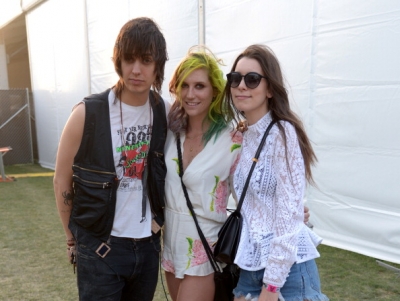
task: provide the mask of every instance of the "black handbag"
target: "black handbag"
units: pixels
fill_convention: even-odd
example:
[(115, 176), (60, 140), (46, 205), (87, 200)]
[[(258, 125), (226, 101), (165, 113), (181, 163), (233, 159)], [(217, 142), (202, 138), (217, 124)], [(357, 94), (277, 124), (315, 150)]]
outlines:
[(180, 137), (178, 133), (176, 136), (177, 143), (179, 170), (179, 174), (184, 194), (186, 199), (187, 205), (190, 211), (193, 218), (199, 235), (207, 255), (214, 271), (215, 293), (214, 297), (214, 301), (233, 301), (234, 297), (232, 290), (236, 287), (239, 277), (240, 268), (234, 264), (230, 264), (225, 266), (222, 270), (214, 258), (213, 253), (200, 227), (185, 185), (182, 179), (183, 173), (182, 154), (180, 144)]
[(220, 262), (228, 264), (233, 264), (237, 251), (240, 240), (242, 225), (242, 216), (240, 212), (244, 199), (250, 180), (250, 178), (257, 162), (262, 149), (270, 130), (276, 121), (272, 121), (266, 130), (258, 148), (255, 155), (253, 159), (253, 163), (251, 167), (247, 178), (238, 204), (236, 210), (231, 213), (220, 230), (218, 234), (218, 239), (215, 246), (214, 251), (214, 257)]

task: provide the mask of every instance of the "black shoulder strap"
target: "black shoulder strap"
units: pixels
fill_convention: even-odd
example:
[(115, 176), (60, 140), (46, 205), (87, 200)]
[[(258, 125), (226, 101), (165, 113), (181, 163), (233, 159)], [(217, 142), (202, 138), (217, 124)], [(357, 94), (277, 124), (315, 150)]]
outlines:
[[(191, 202), (185, 185), (182, 178), (183, 177), (183, 173), (182, 154), (180, 144), (180, 133), (177, 133), (176, 136), (178, 156), (179, 170), (179, 174), (181, 181), (181, 183), (188, 207), (191, 213), (201, 240), (203, 244), (204, 248), (212, 266), (215, 272), (220, 271), (219, 265), (217, 264), (212, 251), (208, 244), (206, 239), (198, 223), (198, 221)], [(253, 159), (253, 163), (250, 170), (244, 187), (241, 195), (239, 203), (235, 211), (240, 211), (250, 180), (253, 171), (258, 160), (258, 158), (265, 143), (267, 137), (272, 127), (276, 121), (272, 121), (266, 130), (258, 148), (255, 155)]]
[(253, 162), (251, 167), (247, 178), (241, 194), (239, 202), (235, 211), (236, 211), (240, 212), (244, 199), (250, 180), (250, 178), (252, 174), (256, 164), (258, 161), (259, 156), (265, 143), (267, 137), (272, 127), (276, 122), (274, 119), (269, 125), (266, 130), (263, 136), (259, 146), (253, 159), (252, 158)]
[(216, 272), (222, 272), (214, 257), (213, 253), (200, 227), (198, 222), (197, 217), (194, 211), (193, 206), (191, 202), (185, 185), (182, 180), (183, 174), (182, 154), (180, 144), (180, 133), (177, 133), (176, 136), (178, 156), (179, 170), (179, 174), (181, 181), (181, 183), (186, 200), (187, 205), (190, 211), (193, 218), (200, 238), (213, 269)]

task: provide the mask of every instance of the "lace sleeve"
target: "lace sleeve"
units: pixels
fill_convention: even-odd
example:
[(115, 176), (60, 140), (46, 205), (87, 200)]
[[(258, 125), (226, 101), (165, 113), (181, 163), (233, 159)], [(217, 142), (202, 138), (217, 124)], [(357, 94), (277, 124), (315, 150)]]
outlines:
[(296, 260), (297, 242), (297, 237), (303, 222), (303, 196), (305, 184), (305, 172), (303, 159), (294, 127), (289, 122), (280, 122), (284, 127), (286, 135), (286, 148), (283, 134), (279, 131), (276, 138), (272, 161), (272, 168), (275, 174), (277, 184), (273, 202), (274, 206), (274, 221), (273, 225), (274, 237), (271, 241), (270, 251), (264, 275), (264, 282), (270, 284), (282, 287), (289, 273), (291, 267)]

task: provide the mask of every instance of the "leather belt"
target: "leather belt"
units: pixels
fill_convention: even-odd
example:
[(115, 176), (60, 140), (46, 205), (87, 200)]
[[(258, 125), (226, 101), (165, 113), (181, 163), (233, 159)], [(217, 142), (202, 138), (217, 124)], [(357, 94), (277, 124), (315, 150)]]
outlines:
[(130, 238), (133, 240), (137, 242), (140, 241), (147, 241), (151, 239), (151, 236), (147, 237), (141, 238)]
[(147, 241), (151, 240), (152, 236), (141, 238), (137, 238), (121, 237), (111, 236), (112, 240), (113, 238), (116, 239), (131, 240), (137, 242)]

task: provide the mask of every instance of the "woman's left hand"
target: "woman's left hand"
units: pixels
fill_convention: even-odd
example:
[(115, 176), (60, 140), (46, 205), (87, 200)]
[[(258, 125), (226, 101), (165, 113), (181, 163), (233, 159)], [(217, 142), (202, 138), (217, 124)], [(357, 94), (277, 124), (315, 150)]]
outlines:
[(309, 210), (310, 209), (306, 206), (304, 206), (304, 223), (307, 224), (309, 220), (310, 215)]
[(260, 295), (258, 301), (278, 301), (279, 295), (279, 293), (275, 293), (267, 291), (264, 287), (263, 287)]

